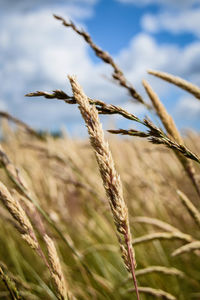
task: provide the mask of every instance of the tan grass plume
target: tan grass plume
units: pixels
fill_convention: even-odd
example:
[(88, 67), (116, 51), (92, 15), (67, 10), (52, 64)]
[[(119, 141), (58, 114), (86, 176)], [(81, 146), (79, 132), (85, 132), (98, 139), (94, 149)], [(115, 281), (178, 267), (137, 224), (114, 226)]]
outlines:
[[(147, 81), (143, 80), (143, 85), (148, 95), (151, 100), (154, 107), (164, 126), (169, 135), (178, 143), (182, 145), (184, 144), (183, 140), (177, 128), (173, 119), (169, 114), (157, 95)], [(180, 152), (176, 151), (175, 152), (175, 153), (182, 165), (192, 182), (199, 196), (200, 196), (200, 190), (199, 183), (197, 179), (196, 173), (191, 161), (190, 162), (187, 158), (180, 154)]]
[(10, 192), (8, 190), (2, 182), (0, 182), (0, 199), (11, 215), (17, 223), (18, 226), (15, 226), (20, 233), (23, 239), (27, 242), (30, 247), (36, 251), (43, 260), (48, 267), (48, 264), (40, 246), (36, 237), (35, 234), (34, 230), (26, 214), (20, 204), (15, 198), (11, 196)]
[(137, 290), (137, 284), (135, 274), (135, 267), (136, 265), (135, 260), (134, 251), (132, 247), (132, 242), (129, 224), (128, 210), (123, 196), (122, 185), (120, 178), (116, 171), (113, 159), (107, 142), (105, 141), (104, 134), (101, 123), (100, 124), (98, 113), (95, 106), (91, 106), (86, 95), (84, 93), (81, 87), (77, 81), (74, 77), (69, 76), (69, 78), (72, 88), (74, 96), (79, 106), (82, 116), (85, 121), (88, 131), (90, 137), (90, 141), (95, 153), (103, 183), (109, 202), (113, 217), (116, 228), (116, 231), (120, 246), (124, 262), (127, 268), (132, 274), (137, 294), (137, 298), (139, 299), (139, 294)]
[(60, 300), (64, 300), (73, 299), (71, 298), (70, 298), (66, 284), (62, 270), (59, 258), (57, 252), (56, 248), (52, 239), (47, 235), (46, 234), (44, 238), (47, 248), (50, 265), (51, 274), (57, 291), (58, 297)]
[(179, 77), (163, 72), (159, 71), (149, 70), (148, 73), (155, 76), (160, 78), (173, 84), (183, 89), (191, 94), (192, 94), (198, 99), (200, 99), (200, 88), (197, 86)]

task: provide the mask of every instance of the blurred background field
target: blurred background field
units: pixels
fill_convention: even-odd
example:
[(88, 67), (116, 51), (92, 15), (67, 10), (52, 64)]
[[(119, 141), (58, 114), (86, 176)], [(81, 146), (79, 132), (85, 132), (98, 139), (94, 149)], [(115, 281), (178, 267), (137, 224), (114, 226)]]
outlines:
[[(88, 142), (83, 140), (73, 140), (63, 133), (63, 137), (55, 138), (47, 136), (45, 141), (41, 141), (22, 130), (13, 131), (5, 120), (3, 126), (4, 130), (2, 146), (10, 159), (20, 171), (26, 181), (33, 196), (38, 200), (42, 207), (63, 233), (72, 246), (79, 253), (80, 257), (76, 258), (52, 227), (45, 224), (47, 231), (54, 239), (61, 260), (63, 271), (71, 292), (79, 299), (134, 299), (134, 294), (127, 291), (132, 287), (132, 282), (122, 263), (114, 231), (113, 223), (106, 197), (102, 185), (94, 155)], [(109, 141), (114, 158), (123, 183), (125, 199), (129, 208), (130, 223), (133, 240), (147, 234), (159, 232), (169, 232), (168, 229), (159, 228), (155, 219), (166, 222), (182, 232), (199, 239), (199, 229), (177, 195), (177, 188), (183, 192), (199, 207), (198, 196), (185, 175), (183, 170), (172, 151), (137, 139), (121, 139), (109, 136)], [(157, 266), (179, 269), (178, 274), (167, 274), (157, 271), (138, 276), (138, 282), (140, 286), (149, 286), (156, 289), (162, 289), (180, 299), (199, 299), (199, 258), (198, 253), (186, 253), (175, 257), (171, 256), (172, 252), (187, 242), (175, 238), (161, 240), (157, 239), (135, 246), (138, 270), (152, 266)], [(25, 299), (54, 299), (52, 283), (47, 269), (42, 261), (21, 238), (19, 233), (14, 229), (9, 216), (5, 209), (1, 206), (0, 256), (2, 264), (6, 263), (6, 271), (14, 279), (19, 290)], [(199, 154), (199, 134), (189, 133), (186, 139), (187, 145)], [(13, 185), (2, 169), (0, 178), (6, 186), (12, 191)], [(95, 284), (85, 271), (80, 261), (87, 265), (95, 275)], [(2, 299), (10, 298), (8, 292), (2, 282), (0, 295)], [(141, 299), (154, 299), (156, 296), (141, 294)], [(37, 236), (44, 247), (41, 237)], [(26, 200), (20, 199), (21, 205)], [(148, 217), (143, 219), (137, 217)]]

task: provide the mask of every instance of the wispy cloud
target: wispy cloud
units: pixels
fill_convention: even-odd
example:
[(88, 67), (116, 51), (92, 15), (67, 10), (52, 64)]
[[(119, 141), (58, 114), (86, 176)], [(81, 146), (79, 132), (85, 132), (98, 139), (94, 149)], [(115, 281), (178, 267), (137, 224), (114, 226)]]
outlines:
[(195, 121), (199, 120), (200, 116), (200, 105), (199, 101), (191, 96), (185, 96), (181, 97), (175, 107), (175, 115), (176, 117), (186, 121), (191, 121), (191, 120)]
[[(11, 10), (5, 15), (1, 14), (0, 23), (0, 42), (1, 46), (0, 59), (1, 73), (0, 108), (5, 109), (26, 121), (32, 126), (52, 129), (57, 128), (65, 123), (74, 124), (79, 118), (79, 112), (73, 107), (60, 102), (43, 100), (24, 99), (24, 94), (32, 91), (41, 90), (51, 91), (53, 89), (59, 88), (71, 93), (67, 79), (67, 74), (75, 74), (89, 96), (102, 99), (110, 103), (119, 103), (127, 106), (128, 94), (124, 89), (114, 85), (103, 77), (111, 77), (111, 67), (100, 62), (94, 62), (90, 55), (89, 48), (81, 38), (70, 29), (66, 29), (52, 17), (52, 13), (65, 14), (76, 20), (81, 27), (85, 27), (85, 20), (90, 16), (90, 11), (94, 11), (96, 0), (86, 0), (68, 1), (63, 13), (63, 1), (57, 0), (57, 6), (50, 6), (52, 0), (47, 0), (35, 9), (26, 7), (27, 0), (17, 2), (28, 10), (24, 14), (19, 10)], [(122, 49), (114, 58), (123, 70), (130, 82), (144, 95), (144, 91), (141, 85), (141, 80), (147, 76), (146, 70), (150, 68), (163, 70), (181, 76), (200, 85), (200, 42), (194, 42), (184, 47), (170, 44), (161, 45), (149, 32), (140, 32), (134, 36), (127, 47)], [(152, 84), (161, 97), (165, 98), (171, 91), (168, 84), (149, 76)], [(132, 105), (132, 112), (143, 113), (141, 107)], [(15, 5), (14, 1), (0, 0), (5, 6), (9, 3)], [(40, 1), (30, 1), (35, 6)], [(84, 14), (82, 8), (89, 11)]]
[(179, 12), (162, 12), (158, 14), (152, 15), (154, 14), (147, 14), (143, 17), (141, 22), (144, 29), (152, 33), (156, 33), (165, 30), (175, 34), (184, 33), (191, 33), (197, 36), (198, 37), (200, 37), (200, 7), (199, 9), (195, 8), (195, 9), (184, 10)]
[(170, 6), (177, 7), (181, 8), (190, 7), (196, 4), (199, 4), (200, 2), (199, 0), (164, 0), (166, 1), (160, 0), (139, 0), (141, 1), (135, 0), (116, 0), (118, 1), (125, 4), (133, 4), (139, 6), (143, 6), (155, 4), (163, 6)]

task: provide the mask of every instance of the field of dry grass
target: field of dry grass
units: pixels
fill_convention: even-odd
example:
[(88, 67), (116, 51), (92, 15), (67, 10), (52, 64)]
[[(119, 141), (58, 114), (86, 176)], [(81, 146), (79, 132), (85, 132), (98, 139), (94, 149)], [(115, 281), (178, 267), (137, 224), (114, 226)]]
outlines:
[[(70, 27), (83, 37), (101, 59), (113, 67), (113, 77), (135, 100), (156, 114), (160, 118), (163, 130), (148, 119), (143, 120), (119, 107), (86, 96), (75, 77), (69, 77), (72, 89), (71, 97), (62, 91), (57, 90), (52, 93), (42, 92), (33, 92), (27, 96), (38, 96), (65, 101), (67, 105), (78, 105), (81, 115), (88, 130), (89, 140), (72, 139), (64, 131), (62, 136), (56, 138), (49, 134), (41, 135), (19, 120), (1, 111), (2, 123), (2, 135), (0, 153), (0, 223), (0, 299), (157, 299), (200, 299), (200, 208), (199, 204), (200, 192), (199, 174), (200, 154), (200, 136), (196, 133), (189, 133), (182, 138), (173, 120), (155, 93), (145, 80), (143, 84), (150, 100), (147, 104), (132, 85), (128, 83), (123, 73), (108, 54), (95, 45), (88, 34), (77, 29), (75, 25), (56, 16), (65, 26)], [(102, 129), (99, 114), (117, 114), (126, 119), (139, 123), (144, 127), (143, 131), (131, 129), (113, 129), (106, 133)], [(181, 79), (161, 72), (150, 71), (150, 73), (180, 87), (199, 100), (200, 89), (192, 84)], [(127, 135), (122, 139), (118, 134)], [(10, 126), (10, 121), (18, 126)]]
[[(3, 168), (0, 175), (2, 183), (7, 186), (13, 198), (21, 204), (31, 221), (43, 252), (47, 254), (44, 239), (45, 231), (54, 241), (69, 291), (78, 299), (134, 299), (132, 288), (132, 281), (123, 265), (116, 237), (112, 218), (93, 152), (88, 142), (81, 140), (72, 140), (66, 136), (56, 139), (48, 135), (45, 140), (41, 140), (21, 130), (15, 132), (4, 122), (4, 137), (2, 146), (11, 163), (7, 167), (13, 173), (16, 165), (28, 188), (28, 192), (34, 200), (38, 202), (49, 218), (63, 234), (66, 242), (43, 216), (44, 229), (39, 220), (34, 208), (9, 177), (9, 173)], [(119, 139), (115, 137), (109, 137), (109, 144), (115, 160), (117, 169), (120, 175), (129, 212), (130, 225), (137, 263), (136, 273), (139, 286), (148, 287), (167, 292), (180, 299), (198, 299), (199, 285), (199, 273), (200, 265), (198, 253), (191, 250), (187, 253), (173, 256), (175, 250), (195, 239), (199, 239), (199, 228), (178, 195), (177, 190), (182, 191), (199, 208), (199, 201), (198, 196), (171, 149), (166, 149), (162, 146), (153, 145), (146, 141), (135, 139)], [(1, 217), (0, 246), (1, 266), (4, 273), (13, 279), (20, 294), (26, 299), (56, 299), (56, 290), (49, 270), (37, 251), (31, 249), (27, 242), (23, 240), (14, 225), (18, 224), (2, 204), (0, 210)], [(199, 143), (200, 137), (192, 133), (186, 139), (187, 145), (197, 153), (200, 153)], [(2, 281), (0, 296), (4, 299), (9, 298), (9, 293)], [(141, 293), (141, 299), (151, 299), (151, 296)]]

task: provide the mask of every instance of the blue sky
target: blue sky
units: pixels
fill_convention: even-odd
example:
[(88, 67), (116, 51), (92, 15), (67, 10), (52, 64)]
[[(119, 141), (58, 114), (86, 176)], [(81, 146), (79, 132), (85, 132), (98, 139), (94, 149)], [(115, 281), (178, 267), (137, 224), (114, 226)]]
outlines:
[[(128, 94), (123, 88), (118, 87), (111, 82), (111, 68), (100, 61), (82, 39), (70, 30), (62, 27), (60, 23), (53, 18), (51, 14), (56, 13), (74, 21), (77, 25), (86, 29), (101, 48), (111, 53), (131, 83), (145, 96), (141, 82), (143, 78), (147, 79), (152, 85), (169, 111), (175, 119), (179, 129), (190, 128), (200, 130), (200, 102), (188, 94), (158, 79), (152, 77), (146, 73), (146, 69), (155, 69), (170, 72), (200, 85), (200, 0), (74, 0), (0, 0), (0, 64), (1, 70), (0, 109), (5, 110), (20, 118), (36, 128), (54, 130), (64, 126), (72, 133), (78, 134), (83, 133), (80, 129), (82, 122), (76, 107), (68, 106), (63, 103), (38, 99), (37, 100), (24, 98), (24, 94), (31, 91), (40, 90), (50, 91), (57, 88), (70, 92), (70, 88), (67, 78), (67, 74), (76, 74), (88, 96), (99, 98), (109, 103), (119, 104), (139, 116), (149, 115), (143, 107), (132, 103)], [(113, 120), (117, 126), (130, 127), (135, 127), (135, 123), (121, 121), (119, 117)]]

